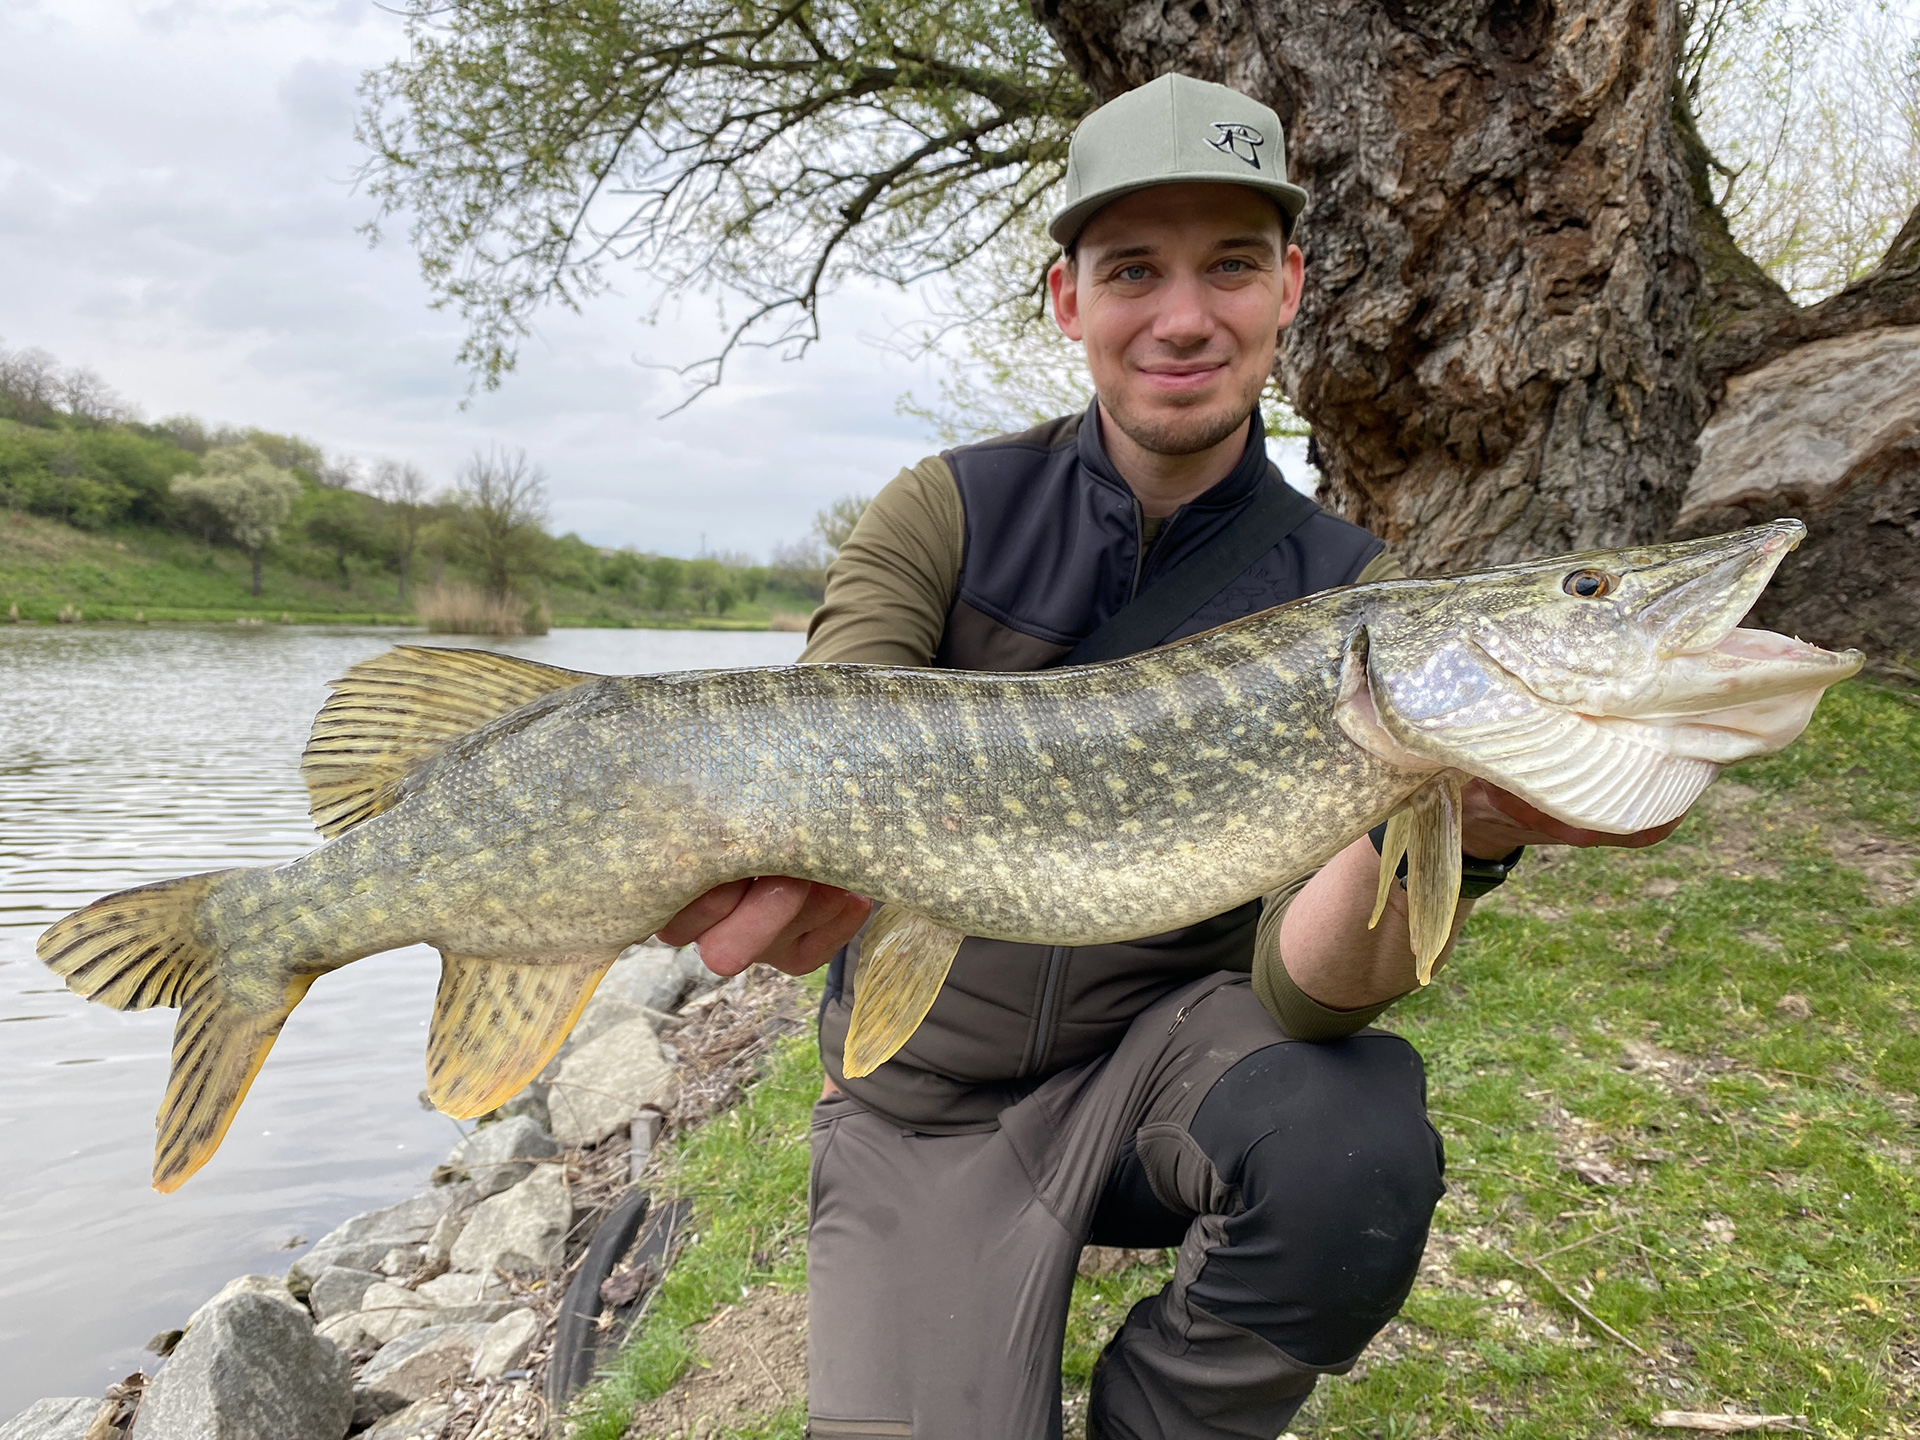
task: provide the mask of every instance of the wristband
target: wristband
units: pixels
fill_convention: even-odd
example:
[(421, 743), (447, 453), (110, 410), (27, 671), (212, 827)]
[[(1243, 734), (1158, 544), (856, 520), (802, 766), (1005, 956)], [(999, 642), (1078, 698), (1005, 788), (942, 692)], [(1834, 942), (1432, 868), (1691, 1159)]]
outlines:
[[(1487, 860), (1462, 852), (1462, 874), (1459, 896), (1464, 899), (1478, 899), (1504, 883), (1525, 854), (1525, 846), (1520, 846), (1501, 859)], [(1383, 854), (1386, 825), (1384, 821), (1369, 832), (1369, 838), (1377, 854)], [(1396, 871), (1396, 878), (1404, 884), (1408, 873), (1409, 854), (1402, 853)]]

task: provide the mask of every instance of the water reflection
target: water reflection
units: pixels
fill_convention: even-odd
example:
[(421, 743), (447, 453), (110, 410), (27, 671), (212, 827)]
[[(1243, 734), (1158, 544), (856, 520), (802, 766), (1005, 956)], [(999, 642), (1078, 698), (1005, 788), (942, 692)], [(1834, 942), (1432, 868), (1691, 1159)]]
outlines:
[[(219, 1154), (180, 1193), (159, 1197), (148, 1188), (153, 1113), (163, 1088), (173, 1012), (113, 1013), (71, 997), (33, 957), (33, 939), (45, 924), (104, 892), (194, 871), (283, 861), (316, 844), (297, 773), (298, 755), (328, 678), (410, 634), (386, 629), (0, 627), (0, 1156), (0, 1420), (44, 1394), (92, 1394), (143, 1363), (142, 1343), (174, 1325), (224, 1280), (251, 1270), (284, 1270), (298, 1237), (313, 1239), (350, 1213), (412, 1194), (457, 1135), (455, 1123), (419, 1106), (424, 1040), (438, 961), (423, 947), (374, 958), (322, 978), (292, 1017)], [(801, 636), (763, 633), (569, 631), (488, 645), (552, 664), (610, 673), (788, 662), (799, 652)]]

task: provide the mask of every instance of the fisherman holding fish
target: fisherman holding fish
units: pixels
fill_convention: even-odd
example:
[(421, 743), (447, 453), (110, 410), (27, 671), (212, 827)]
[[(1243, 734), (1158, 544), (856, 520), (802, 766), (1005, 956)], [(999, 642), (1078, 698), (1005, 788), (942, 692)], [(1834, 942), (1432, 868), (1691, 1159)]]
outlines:
[(107, 896), (49, 926), (36, 950), (72, 990), (115, 1009), (177, 1008), (170, 1079), (157, 1118), (153, 1184), (171, 1192), (212, 1158), (288, 1016), (317, 978), (365, 956), (424, 941), (442, 954), (427, 1047), (428, 1095), (450, 1116), (486, 1116), (542, 1072), (618, 955), (644, 937), (698, 943), (713, 970), (831, 968), (819, 1020), (827, 1084), (814, 1116), (809, 1235), (809, 1426), (814, 1439), (1037, 1440), (1060, 1433), (1059, 1362), (1075, 1264), (1083, 1244), (1179, 1248), (1171, 1284), (1135, 1307), (1096, 1365), (1087, 1427), (1100, 1440), (1277, 1436), (1323, 1374), (1346, 1371), (1408, 1295), (1443, 1181), (1415, 1051), (1369, 1022), (1432, 975), (1474, 898), (1501, 883), (1531, 843), (1646, 845), (1665, 837), (1722, 766), (1785, 747), (1861, 658), (1738, 625), (1805, 527), (1784, 519), (1723, 536), (1533, 560), (1457, 576), (1404, 579), (1376, 539), (1293, 493), (1266, 459), (1256, 401), (1300, 302), (1304, 265), (1289, 235), (1307, 197), (1288, 181), (1275, 114), (1234, 91), (1171, 74), (1103, 106), (1075, 134), (1049, 278), (1056, 320), (1084, 349), (1097, 398), (1083, 414), (921, 461), (878, 495), (835, 561), (801, 666), (599, 677), (478, 650), (401, 646), (351, 667), (317, 717), (301, 764), (322, 846), (287, 862), (180, 877)]
[[(810, 1436), (960, 1439), (1058, 1435), (1058, 1367), (1070, 1287), (1082, 1244), (1180, 1248), (1172, 1284), (1135, 1307), (1095, 1368), (1087, 1433), (1103, 1440), (1278, 1436), (1323, 1373), (1344, 1373), (1407, 1298), (1442, 1187), (1442, 1145), (1425, 1117), (1422, 1061), (1404, 1040), (1368, 1025), (1416, 984), (1403, 888), (1390, 890), (1382, 923), (1369, 929), (1381, 865), (1378, 835), (1353, 842), (1307, 882), (1167, 935), (1077, 949), (966, 939), (927, 1020), (893, 1060), (858, 1080), (840, 1062), (857, 978), (865, 900), (833, 887), (771, 876), (712, 890), (660, 932), (730, 975), (757, 961), (799, 975), (835, 959), (820, 1020), (828, 1081), (813, 1122), (809, 1289)], [(835, 561), (803, 660), (1030, 671), (1144, 649), (1322, 590), (1401, 574), (1378, 540), (1291, 494), (1266, 456), (1257, 400), (1303, 293), (1303, 254), (1289, 239), (1307, 195), (1289, 181), (1277, 115), (1237, 91), (1173, 74), (1117, 98), (1084, 121), (1074, 138), (1048, 288), (1060, 330), (1082, 345), (1097, 397), (1084, 413), (919, 462), (880, 492)], [(1453, 928), (1532, 844), (1649, 845), (1679, 822), (1624, 836), (1574, 829), (1478, 781), (1464, 795), (1464, 872)], [(1082, 642), (1132, 615), (1144, 619), (1101, 654)]]

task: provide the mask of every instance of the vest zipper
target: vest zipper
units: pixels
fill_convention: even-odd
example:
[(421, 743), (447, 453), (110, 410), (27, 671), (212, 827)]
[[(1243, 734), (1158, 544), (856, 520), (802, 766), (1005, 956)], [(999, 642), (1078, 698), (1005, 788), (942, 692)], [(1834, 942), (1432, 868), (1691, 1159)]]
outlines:
[(1040, 1004), (1034, 1028), (1033, 1038), (1019, 1073), (1022, 1078), (1037, 1073), (1051, 1049), (1051, 1032), (1070, 947), (1052, 946), (1049, 951)]
[(1132, 499), (1133, 517), (1135, 521), (1136, 560), (1128, 597), (1128, 603), (1137, 596), (1146, 558), (1146, 546), (1144, 538), (1144, 513), (1137, 496)]

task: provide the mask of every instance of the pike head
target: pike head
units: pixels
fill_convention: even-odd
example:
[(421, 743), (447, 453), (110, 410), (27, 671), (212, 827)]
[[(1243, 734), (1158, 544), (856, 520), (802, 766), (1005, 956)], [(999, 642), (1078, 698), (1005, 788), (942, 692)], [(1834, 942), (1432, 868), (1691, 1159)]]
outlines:
[(1347, 737), (1385, 761), (1408, 769), (1455, 770), (1489, 780), (1566, 823), (1623, 834), (1664, 823), (1682, 814), (1724, 765), (1783, 748), (1804, 729), (1823, 690), (1861, 668), (1859, 651), (1836, 652), (1738, 624), (1805, 529), (1797, 520), (1780, 520), (1729, 534), (1666, 545), (1581, 553), (1450, 577), (1386, 582), (1346, 647), (1338, 716)]

